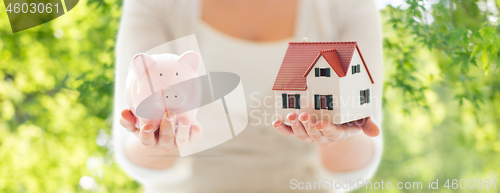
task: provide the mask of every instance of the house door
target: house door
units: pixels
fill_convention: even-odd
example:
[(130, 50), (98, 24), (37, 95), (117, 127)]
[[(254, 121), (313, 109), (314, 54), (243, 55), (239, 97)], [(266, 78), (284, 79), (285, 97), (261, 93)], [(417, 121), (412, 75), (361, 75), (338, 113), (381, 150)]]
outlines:
[(327, 109), (328, 110), (333, 110), (333, 96), (331, 95), (315, 95), (315, 103), (314, 101), (315, 106), (315, 110)]

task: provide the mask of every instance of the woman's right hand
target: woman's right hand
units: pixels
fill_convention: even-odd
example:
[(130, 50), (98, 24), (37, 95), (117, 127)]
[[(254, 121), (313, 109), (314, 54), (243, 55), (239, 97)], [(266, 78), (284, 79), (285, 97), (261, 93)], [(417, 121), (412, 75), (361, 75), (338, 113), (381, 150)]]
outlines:
[(178, 122), (176, 122), (176, 112), (165, 112), (160, 125), (159, 131), (150, 124), (143, 125), (140, 129), (135, 127), (136, 118), (130, 110), (126, 109), (121, 112), (120, 124), (138, 137), (142, 145), (148, 148), (158, 149), (168, 153), (178, 151), (178, 149), (184, 148), (189, 146), (195, 142), (201, 139), (203, 133), (201, 127), (198, 125), (191, 124), (191, 121), (185, 117), (180, 118)]

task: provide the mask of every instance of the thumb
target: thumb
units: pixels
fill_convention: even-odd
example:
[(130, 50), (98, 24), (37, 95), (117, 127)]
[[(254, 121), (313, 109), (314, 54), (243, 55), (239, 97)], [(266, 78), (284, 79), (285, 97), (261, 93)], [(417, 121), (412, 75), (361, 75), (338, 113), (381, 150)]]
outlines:
[(375, 137), (379, 135), (380, 134), (380, 130), (378, 126), (375, 124), (371, 118), (372, 117), (369, 117), (365, 119), (365, 123), (362, 125), (362, 129), (364, 133), (365, 134), (370, 137)]

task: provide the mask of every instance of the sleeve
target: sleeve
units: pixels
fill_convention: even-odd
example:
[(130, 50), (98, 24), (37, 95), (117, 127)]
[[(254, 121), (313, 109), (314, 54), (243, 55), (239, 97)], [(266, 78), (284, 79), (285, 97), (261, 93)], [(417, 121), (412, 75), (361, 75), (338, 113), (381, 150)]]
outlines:
[[(358, 170), (346, 172), (332, 172), (324, 168), (322, 164), (317, 164), (318, 168), (318, 174), (321, 179), (328, 179), (334, 181), (335, 183), (339, 182), (341, 184), (346, 183), (344, 184), (349, 184), (346, 189), (341, 187), (337, 190), (344, 191), (349, 191), (355, 189), (362, 188), (362, 185), (366, 183), (376, 172), (381, 159), (383, 146), (382, 141), (382, 137), (381, 135), (377, 137), (371, 138), (373, 143), (374, 153), (372, 160), (366, 165)], [(320, 162), (319, 159), (315, 161)], [(351, 186), (352, 183), (355, 186)], [(336, 189), (339, 187), (335, 187)]]
[(125, 154), (124, 148), (125, 144), (138, 139), (119, 124), (120, 114), (122, 110), (127, 109), (125, 95), (125, 89), (128, 67), (133, 56), (138, 53), (144, 52), (168, 41), (168, 34), (165, 27), (164, 14), (169, 6), (164, 6), (164, 2), (153, 0), (141, 1), (143, 0), (125, 0), (123, 7), (122, 16), (119, 28), (116, 49), (116, 61), (115, 84), (113, 122), (113, 131), (112, 135), (113, 141), (113, 149), (116, 161), (125, 171), (129, 175), (147, 187), (159, 183), (166, 184), (175, 183), (184, 178), (189, 174), (190, 164), (185, 159), (179, 160), (171, 167), (165, 170), (157, 170), (145, 168), (134, 164), (129, 160)]
[[(374, 88), (372, 94), (372, 101), (374, 101), (376, 106), (373, 119), (381, 128), (382, 112), (382, 93), (383, 71), (382, 44), (381, 29), (379, 19), (378, 11), (373, 0), (338, 0), (333, 5), (335, 11), (331, 12), (331, 21), (337, 25), (338, 41), (357, 41), (361, 53), (362, 53), (366, 63), (374, 80)], [(331, 172), (321, 167), (320, 172), (322, 176), (335, 181), (357, 183), (357, 180), (364, 180), (364, 183), (375, 174), (381, 159), (383, 146), (382, 136), (383, 132), (381, 132), (381, 135), (372, 139), (374, 150), (374, 155), (371, 161), (365, 166), (357, 171), (345, 172)]]

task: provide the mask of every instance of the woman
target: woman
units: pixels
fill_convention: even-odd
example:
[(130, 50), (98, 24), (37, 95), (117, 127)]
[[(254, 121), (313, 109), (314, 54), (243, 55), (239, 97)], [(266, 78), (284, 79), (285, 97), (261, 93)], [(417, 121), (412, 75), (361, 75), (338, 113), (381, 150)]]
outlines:
[[(382, 145), (379, 129), (373, 121), (380, 123), (381, 117), (380, 108), (382, 88), (382, 50), (378, 16), (372, 0), (334, 0), (330, 1), (314, 0), (233, 0), (155, 1), (126, 0), (124, 4), (117, 45), (117, 60), (114, 125), (113, 134), (116, 159), (126, 172), (144, 185), (147, 192), (282, 192), (307, 190), (304, 182), (334, 182), (365, 180), (372, 176), (380, 160)], [(249, 124), (243, 132), (232, 139), (218, 146), (202, 152), (206, 157), (177, 158), (177, 147), (188, 146), (202, 136), (202, 129), (196, 125), (190, 125), (191, 120), (183, 119), (176, 123), (164, 119), (158, 133), (150, 124), (135, 129), (135, 116), (126, 108), (124, 96), (125, 80), (130, 59), (137, 53), (144, 52), (158, 45), (191, 34), (196, 34), (204, 62), (208, 71), (229, 71), (239, 75), (244, 86), (249, 114)], [(304, 37), (308, 37), (309, 41), (358, 41), (375, 83), (372, 95), (378, 105), (375, 115), (361, 124), (333, 125), (327, 122), (314, 120), (306, 113), (288, 115), (291, 126), (283, 124), (283, 120), (269, 121), (275, 109), (261, 103), (267, 97), (275, 95), (271, 89), (289, 41), (300, 41)], [(316, 191), (334, 191), (340, 187), (328, 187), (324, 189), (314, 185)], [(178, 133), (160, 133), (169, 130), (177, 125)]]

